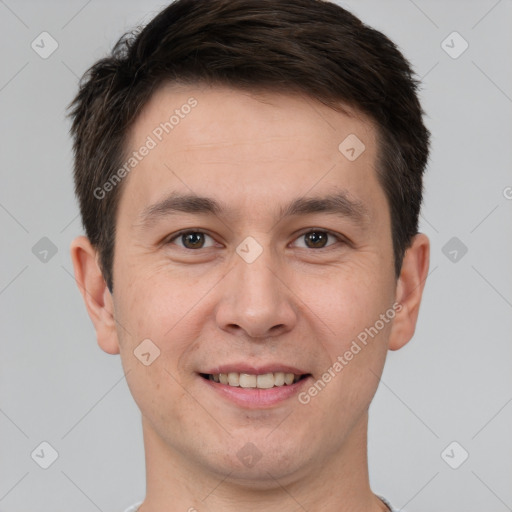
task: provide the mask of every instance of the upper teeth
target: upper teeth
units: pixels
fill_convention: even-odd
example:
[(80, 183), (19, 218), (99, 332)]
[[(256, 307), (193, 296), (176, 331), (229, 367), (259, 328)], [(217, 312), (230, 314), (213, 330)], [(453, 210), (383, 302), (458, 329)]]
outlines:
[(301, 376), (290, 373), (279, 372), (256, 375), (241, 373), (232, 372), (228, 373), (224, 373), (209, 375), (210, 380), (235, 387), (268, 389), (277, 386), (290, 385), (299, 380)]

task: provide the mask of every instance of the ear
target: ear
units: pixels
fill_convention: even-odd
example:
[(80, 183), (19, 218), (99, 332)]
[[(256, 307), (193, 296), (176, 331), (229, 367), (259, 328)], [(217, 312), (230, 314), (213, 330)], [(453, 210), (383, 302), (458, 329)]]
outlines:
[(398, 279), (396, 294), (396, 302), (402, 306), (401, 309), (397, 309), (397, 313), (394, 319), (389, 342), (389, 350), (397, 350), (401, 348), (411, 339), (414, 334), (424, 287), (428, 273), (430, 253), (430, 243), (428, 237), (421, 233), (414, 236), (411, 246), (406, 251), (403, 261), (400, 275)]
[(110, 354), (119, 354), (119, 346), (114, 316), (113, 299), (103, 277), (98, 261), (98, 254), (96, 250), (91, 244), (88, 238), (84, 236), (79, 236), (71, 243), (70, 250), (74, 271), (75, 279), (82, 295), (87, 310), (96, 330), (98, 345), (106, 352)]

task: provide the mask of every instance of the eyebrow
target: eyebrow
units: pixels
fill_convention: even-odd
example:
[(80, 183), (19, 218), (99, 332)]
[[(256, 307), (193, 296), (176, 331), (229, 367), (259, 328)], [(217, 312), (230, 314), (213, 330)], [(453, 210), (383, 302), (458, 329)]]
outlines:
[[(289, 204), (280, 207), (276, 221), (292, 216), (320, 213), (332, 214), (347, 219), (364, 228), (370, 221), (369, 211), (362, 201), (350, 198), (346, 191), (343, 190), (323, 196), (311, 197), (302, 197), (292, 200)], [(226, 206), (212, 198), (193, 194), (183, 194), (174, 192), (160, 201), (147, 207), (139, 214), (136, 224), (146, 230), (161, 219), (177, 213), (202, 214), (219, 216), (229, 211)]]

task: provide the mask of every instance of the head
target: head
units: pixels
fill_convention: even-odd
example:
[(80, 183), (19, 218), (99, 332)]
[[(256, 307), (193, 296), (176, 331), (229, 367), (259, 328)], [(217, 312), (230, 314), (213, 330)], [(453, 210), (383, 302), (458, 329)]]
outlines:
[[(357, 429), (361, 429), (388, 351), (402, 347), (413, 335), (428, 265), (428, 239), (418, 232), (423, 173), (427, 162), (429, 133), (423, 124), (416, 83), (408, 62), (388, 38), (333, 3), (309, 0), (178, 0), (157, 15), (144, 29), (122, 36), (110, 56), (93, 65), (83, 78), (71, 111), (75, 158), (75, 188), (86, 234), (71, 245), (76, 275), (103, 350), (113, 354), (120, 352), (130, 388), (144, 416), (147, 441), (187, 460), (220, 473), (237, 466), (243, 478), (263, 479), (267, 471), (284, 477), (304, 471), (304, 460), (320, 465), (330, 453), (338, 453)], [(204, 377), (236, 370), (268, 372), (283, 365), (301, 375), (301, 395), (257, 408), (219, 394)], [(248, 445), (264, 453), (260, 464), (248, 468), (237, 454)], [(151, 354), (143, 364), (137, 350)], [(311, 443), (312, 432), (324, 433)], [(265, 460), (265, 448), (274, 455)]]

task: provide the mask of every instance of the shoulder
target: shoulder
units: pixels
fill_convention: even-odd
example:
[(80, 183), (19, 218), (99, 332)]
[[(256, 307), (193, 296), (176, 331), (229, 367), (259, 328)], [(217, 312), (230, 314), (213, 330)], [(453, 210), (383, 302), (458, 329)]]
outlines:
[(400, 509), (400, 510), (393, 507), (391, 504), (387, 499), (380, 495), (376, 495), (387, 505), (391, 512), (405, 512), (404, 510)]
[(138, 508), (143, 502), (141, 501), (130, 506), (123, 511), (126, 512), (137, 512)]

